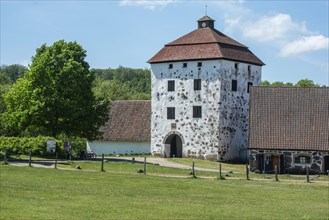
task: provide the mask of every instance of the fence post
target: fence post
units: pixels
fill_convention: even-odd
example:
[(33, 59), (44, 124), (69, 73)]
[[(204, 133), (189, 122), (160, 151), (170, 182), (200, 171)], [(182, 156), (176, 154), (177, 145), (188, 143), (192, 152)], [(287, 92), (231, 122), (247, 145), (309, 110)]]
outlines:
[(219, 162), (219, 177), (221, 180), (222, 176), (222, 171), (221, 162)]
[(251, 180), (249, 178), (249, 172), (248, 163), (246, 163), (246, 176), (247, 180)]
[(29, 166), (31, 167), (32, 166), (31, 162), (32, 152), (30, 149), (29, 156)]
[(193, 178), (196, 178), (195, 173), (195, 165), (193, 161), (192, 164), (192, 172)]
[(7, 165), (8, 164), (7, 157), (7, 151), (5, 148), (4, 153), (4, 164)]
[(104, 154), (102, 154), (101, 168), (101, 171), (104, 172)]
[(310, 167), (306, 166), (306, 172), (307, 178), (307, 182), (310, 182), (309, 175), (309, 168)]
[(57, 169), (57, 164), (58, 156), (58, 152), (56, 152), (55, 165), (55, 169)]
[(278, 176), (277, 164), (276, 166), (275, 164), (275, 180), (278, 181), (279, 181)]
[(146, 157), (144, 157), (144, 175), (146, 175)]

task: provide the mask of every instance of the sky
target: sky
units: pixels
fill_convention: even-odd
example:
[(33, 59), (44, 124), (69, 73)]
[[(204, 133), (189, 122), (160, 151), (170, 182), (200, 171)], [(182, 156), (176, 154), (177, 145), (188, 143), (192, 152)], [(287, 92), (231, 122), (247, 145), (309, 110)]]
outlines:
[(329, 85), (329, 67), (328, 63), (329, 55), (329, 26), (328, 22), (329, 0), (291, 1), (282, 0), (268, 1), (255, 0), (251, 1), (244, 0), (230, 1), (181, 1), (177, 0), (157, 1), (130, 1), (126, 0), (110, 1), (89, 1), (85, 0), (67, 1), (62, 0), (50, 1), (10, 1), (0, 0), (0, 26), (0, 65), (22, 64), (26, 66), (31, 63), (31, 59), (35, 54), (35, 50), (43, 44), (51, 45), (58, 40), (75, 41), (80, 44), (87, 52), (87, 60), (91, 68), (116, 68), (120, 66), (135, 68), (151, 68), (147, 61), (165, 45), (197, 28), (197, 20), (206, 14), (215, 20), (215, 28), (246, 46), (266, 64), (263, 68), (262, 80), (289, 82), (295, 83), (301, 79), (307, 78), (321, 85)]

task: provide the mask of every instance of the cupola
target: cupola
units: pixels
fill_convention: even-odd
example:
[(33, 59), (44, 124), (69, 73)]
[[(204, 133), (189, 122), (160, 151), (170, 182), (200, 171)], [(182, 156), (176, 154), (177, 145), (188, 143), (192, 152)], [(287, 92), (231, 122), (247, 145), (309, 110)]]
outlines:
[(208, 27), (212, 29), (214, 29), (214, 24), (215, 20), (214, 20), (208, 16), (204, 16), (197, 21), (198, 23), (198, 28), (201, 29), (199, 28), (204, 28)]

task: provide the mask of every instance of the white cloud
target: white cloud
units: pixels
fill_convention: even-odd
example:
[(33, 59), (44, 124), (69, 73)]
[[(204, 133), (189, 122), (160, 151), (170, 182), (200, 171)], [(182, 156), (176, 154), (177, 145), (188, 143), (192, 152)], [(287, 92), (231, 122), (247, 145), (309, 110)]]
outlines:
[(120, 5), (125, 6), (137, 6), (147, 8), (145, 9), (155, 10), (155, 9), (160, 7), (160, 8), (164, 7), (169, 4), (175, 2), (175, 0), (121, 0), (120, 3)]
[(248, 22), (242, 26), (242, 33), (244, 37), (250, 38), (254, 40), (262, 42), (279, 40), (288, 38), (292, 35), (294, 35), (297, 33), (308, 33), (307, 29), (304, 23), (296, 23), (292, 21), (290, 15), (286, 14), (280, 14), (282, 13), (271, 16), (263, 17), (256, 21), (252, 22)]
[(313, 35), (315, 36), (302, 37), (301, 39), (293, 41), (287, 44), (281, 49), (280, 54), (281, 56), (286, 57), (291, 55), (295, 55), (311, 51), (314, 51), (326, 49), (328, 50), (329, 46), (329, 38), (322, 35)]

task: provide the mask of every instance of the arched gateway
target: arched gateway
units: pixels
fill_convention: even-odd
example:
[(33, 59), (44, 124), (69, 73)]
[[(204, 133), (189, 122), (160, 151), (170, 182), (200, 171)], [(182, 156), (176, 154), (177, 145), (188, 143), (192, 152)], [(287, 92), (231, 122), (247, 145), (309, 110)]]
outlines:
[(163, 152), (165, 157), (177, 157), (181, 158), (182, 156), (182, 146), (183, 142), (182, 139), (179, 134), (174, 133), (170, 133), (172, 134), (167, 135), (164, 140), (165, 147)]

